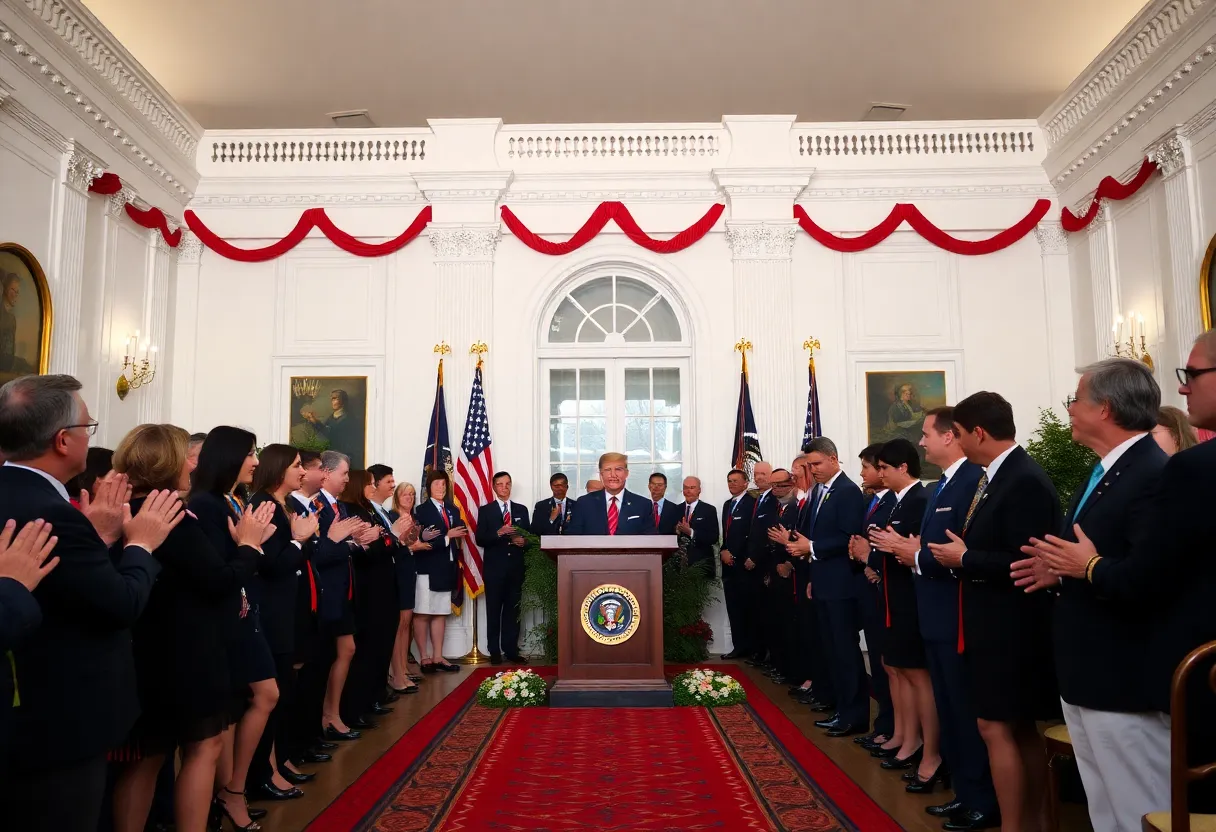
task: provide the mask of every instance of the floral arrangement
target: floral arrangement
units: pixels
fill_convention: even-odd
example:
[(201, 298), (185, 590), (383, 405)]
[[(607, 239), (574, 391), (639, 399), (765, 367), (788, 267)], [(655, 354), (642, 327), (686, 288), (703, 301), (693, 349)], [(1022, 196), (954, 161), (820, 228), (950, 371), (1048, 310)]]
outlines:
[(746, 701), (746, 694), (741, 684), (730, 675), (709, 670), (697, 669), (683, 673), (676, 677), (673, 684), (674, 704), (678, 706), (698, 706), (715, 707), (740, 704)]
[(709, 624), (703, 619), (698, 619), (696, 622), (679, 627), (678, 631), (680, 635), (707, 643), (713, 639), (713, 632)]
[(483, 681), (477, 690), (477, 703), (483, 706), (494, 708), (526, 707), (545, 705), (547, 698), (547, 688), (545, 682), (529, 668), (498, 673), (494, 676)]

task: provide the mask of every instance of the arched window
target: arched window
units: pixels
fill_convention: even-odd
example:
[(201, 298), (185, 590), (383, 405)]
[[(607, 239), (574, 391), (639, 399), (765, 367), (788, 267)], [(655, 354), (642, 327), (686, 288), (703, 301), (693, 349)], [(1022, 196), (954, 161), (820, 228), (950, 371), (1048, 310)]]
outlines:
[(568, 476), (573, 494), (583, 494), (586, 481), (597, 478), (597, 458), (605, 451), (618, 450), (630, 457), (629, 490), (644, 494), (650, 474), (661, 471), (669, 480), (669, 499), (680, 502), (680, 484), (685, 470), (686, 424), (691, 347), (676, 304), (657, 280), (638, 269), (599, 269), (564, 290), (548, 305), (547, 325), (540, 334), (541, 380), (548, 416), (544, 435), (550, 449), (545, 477), (560, 472)]

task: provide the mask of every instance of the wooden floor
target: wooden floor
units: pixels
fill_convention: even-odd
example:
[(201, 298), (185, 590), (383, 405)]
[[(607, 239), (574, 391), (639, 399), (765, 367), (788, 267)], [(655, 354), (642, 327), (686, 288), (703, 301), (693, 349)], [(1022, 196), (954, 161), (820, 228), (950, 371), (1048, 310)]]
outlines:
[[(332, 762), (308, 767), (318, 775), (316, 780), (304, 786), (305, 798), (280, 803), (260, 802), (255, 804), (271, 812), (261, 825), (268, 832), (296, 832), (303, 829), (387, 750), (419, 719), (467, 677), (468, 669), (458, 674), (438, 674), (425, 677), (420, 694), (401, 698), (394, 706), (394, 713), (380, 719), (378, 728), (366, 732), (360, 741), (340, 744)], [(740, 665), (740, 670), (749, 674), (771, 692), (771, 697), (793, 722), (880, 806), (904, 828), (912, 832), (940, 831), (941, 823), (924, 812), (926, 806), (946, 802), (949, 794), (941, 791), (931, 795), (920, 796), (906, 793), (899, 772), (883, 771), (874, 759), (848, 738), (828, 739), (813, 724), (820, 716), (787, 695), (784, 688), (773, 685), (750, 668)], [(1092, 832), (1083, 806), (1065, 804), (1060, 832)]]

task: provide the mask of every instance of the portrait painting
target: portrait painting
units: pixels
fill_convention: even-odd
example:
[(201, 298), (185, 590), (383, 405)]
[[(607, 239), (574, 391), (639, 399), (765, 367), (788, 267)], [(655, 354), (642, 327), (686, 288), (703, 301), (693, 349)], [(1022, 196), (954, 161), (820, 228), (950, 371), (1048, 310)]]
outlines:
[(914, 371), (866, 372), (866, 407), (868, 427), (868, 443), (885, 442), (900, 437), (910, 440), (920, 451), (922, 465), (921, 478), (926, 480), (940, 478), (941, 470), (925, 460), (924, 452), (919, 446), (926, 411), (947, 404), (946, 381), (945, 372), (941, 370), (912, 370)]
[(1213, 236), (1208, 245), (1202, 265), (1200, 277), (1200, 293), (1202, 322), (1205, 331), (1211, 329), (1216, 321), (1216, 236)]
[(292, 377), (290, 381), (289, 443), (298, 449), (318, 451), (333, 450), (349, 455), (351, 469), (363, 469), (366, 465), (366, 450), (367, 376), (325, 377), (321, 376)]
[(51, 330), (51, 301), (45, 276), (38, 262), (28, 250), (14, 243), (0, 243), (0, 385), (22, 375), (46, 373), (48, 368)]

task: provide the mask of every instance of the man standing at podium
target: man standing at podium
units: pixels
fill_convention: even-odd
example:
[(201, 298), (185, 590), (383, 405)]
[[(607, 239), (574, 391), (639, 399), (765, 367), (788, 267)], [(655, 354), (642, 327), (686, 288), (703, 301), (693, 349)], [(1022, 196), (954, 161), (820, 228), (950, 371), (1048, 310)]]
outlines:
[(628, 473), (627, 456), (610, 451), (599, 458), (599, 473), (604, 489), (584, 495), (576, 502), (573, 519), (566, 533), (576, 535), (644, 535), (657, 533), (650, 500), (625, 490)]

